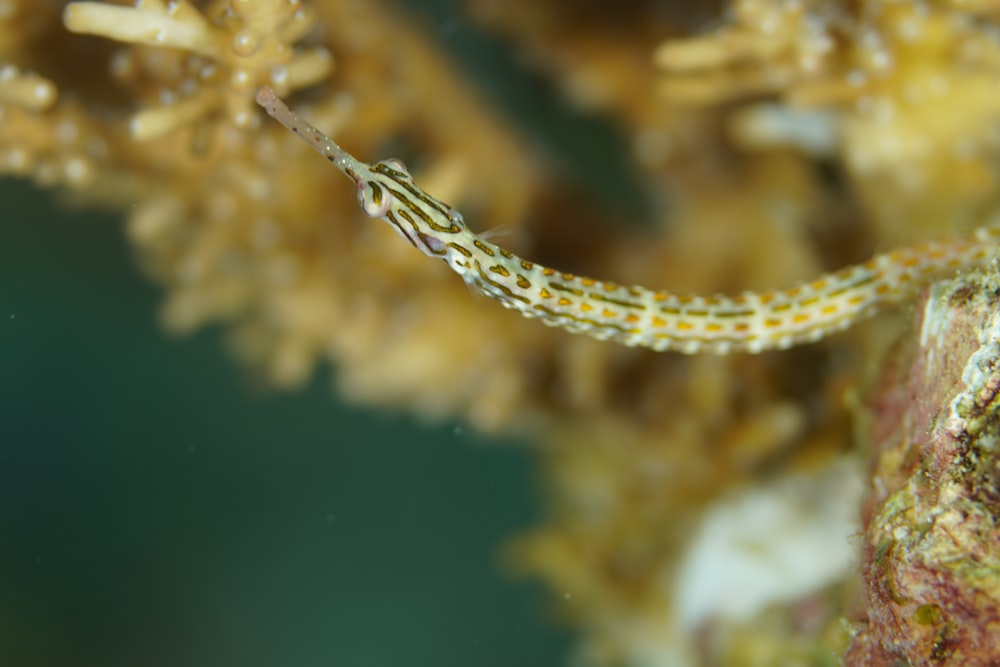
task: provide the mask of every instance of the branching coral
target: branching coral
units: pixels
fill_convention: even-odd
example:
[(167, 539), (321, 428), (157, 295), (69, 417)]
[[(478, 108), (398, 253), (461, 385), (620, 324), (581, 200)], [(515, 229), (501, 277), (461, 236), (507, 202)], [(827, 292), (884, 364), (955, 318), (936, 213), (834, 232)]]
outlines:
[[(990, 7), (973, 3), (822, 3), (739, 0), (724, 24), (706, 34), (714, 16), (660, 3), (466, 2), (470, 15), (508, 38), (575, 106), (613, 116), (625, 132), (653, 212), (645, 230), (624, 226), (550, 171), (432, 42), (434, 31), (399, 8), (368, 0), (244, 0), (199, 2), (71, 2), (60, 21), (61, 4), (0, 0), (0, 169), (67, 188), (78, 198), (128, 210), (128, 232), (146, 269), (165, 288), (164, 323), (179, 333), (224, 321), (241, 355), (278, 386), (301, 384), (321, 359), (335, 363), (342, 391), (356, 400), (402, 405), (426, 415), (460, 415), (485, 430), (517, 430), (537, 438), (551, 492), (548, 518), (510, 549), (517, 568), (545, 576), (585, 636), (583, 652), (605, 661), (662, 661), (677, 644), (672, 588), (677, 565), (704, 509), (738, 487), (763, 487), (786, 475), (819, 474), (853, 446), (851, 405), (867, 371), (899, 329), (890, 318), (819, 345), (756, 357), (676, 358), (570, 338), (471, 297), (463, 285), (381, 226), (360, 221), (351, 188), (276, 123), (262, 124), (251, 99), (259, 84), (269, 84), (354, 153), (371, 161), (396, 154), (410, 164), (421, 187), (460, 209), (477, 232), (503, 226), (506, 247), (567, 271), (703, 294), (780, 287), (862, 259), (878, 249), (966, 230), (985, 222), (997, 205), (994, 125), (1000, 112), (992, 89), (1000, 62)], [(842, 596), (834, 592), (821, 604), (826, 621), (837, 618)], [(814, 628), (815, 647), (841, 646), (842, 641)], [(740, 632), (721, 639), (728, 655), (740, 655)], [(718, 631), (709, 609), (703, 632)], [(814, 608), (811, 597), (788, 608)]]
[(142, 0), (133, 8), (90, 2), (69, 3), (64, 14), (65, 27), (73, 33), (93, 34), (119, 41), (153, 48), (122, 51), (111, 66), (117, 80), (130, 85), (138, 100), (160, 97), (161, 105), (136, 113), (131, 120), (132, 135), (140, 141), (162, 136), (223, 110), (230, 124), (240, 128), (254, 127), (258, 120), (249, 103), (256, 88), (266, 82), (288, 92), (308, 87), (328, 77), (332, 66), (329, 52), (323, 47), (295, 49), (295, 45), (315, 27), (313, 12), (299, 2), (279, 0), (261, 1), (213, 2), (201, 12), (186, 1), (166, 3), (159, 0)]
[[(955, 3), (861, 3), (852, 7), (815, 3), (782, 3), (750, 0), (734, 4), (732, 25), (711, 36), (666, 42), (657, 50), (656, 61), (667, 75), (663, 82), (669, 96), (699, 100), (729, 98), (750, 91), (775, 95), (790, 109), (831, 108), (841, 112), (832, 129), (841, 139), (833, 145), (874, 223), (881, 226), (880, 233), (890, 241), (935, 233), (942, 227), (977, 225), (983, 212), (996, 206), (997, 182), (992, 160), (997, 148), (995, 121), (1000, 105), (991, 88), (1000, 71), (1000, 46), (982, 20), (996, 12), (993, 8)], [(745, 142), (753, 144), (780, 141), (766, 130), (773, 106), (750, 107), (734, 118)]]
[[(297, 159), (298, 146), (250, 135), (259, 116), (246, 114), (260, 82), (290, 91), (328, 73), (331, 61), (323, 47), (293, 47), (317, 25), (317, 12), (295, 3), (214, 3), (200, 11), (189, 5), (152, 2), (129, 8), (97, 3), (72, 3), (66, 9), (66, 23), (76, 31), (99, 32), (141, 43), (115, 52), (98, 51), (94, 72), (106, 72), (112, 82), (98, 81), (78, 89), (72, 80), (58, 81), (64, 99), (104, 94), (106, 104), (122, 94), (145, 108), (141, 111), (121, 110), (117, 118), (83, 112), (68, 101), (51, 112), (69, 115), (78, 126), (96, 124), (93, 131), (106, 147), (98, 173), (107, 175), (100, 184), (87, 183), (86, 196), (109, 201), (140, 200), (128, 224), (149, 271), (173, 288), (163, 316), (171, 329), (186, 331), (222, 316), (240, 323), (234, 335), (239, 349), (268, 369), (267, 373), (281, 385), (303, 381), (318, 355), (364, 360), (363, 346), (379, 344), (368, 327), (391, 331), (383, 305), (400, 297), (370, 297), (371, 292), (398, 291), (400, 284), (384, 278), (387, 258), (369, 237), (379, 238), (381, 230), (360, 229), (352, 213), (340, 216), (341, 225), (323, 223), (353, 203), (349, 193), (317, 198), (326, 175)], [(410, 48), (368, 59), (372, 37), (393, 27), (392, 15), (366, 3), (339, 3), (326, 9), (332, 26), (344, 26), (332, 39), (345, 63), (357, 61), (351, 50), (361, 50), (360, 66), (349, 70), (362, 85), (350, 86), (352, 93), (329, 97), (314, 111), (334, 127), (349, 129), (354, 142), (372, 147), (392, 136), (411, 134), (421, 142), (471, 146), (475, 154), (530, 177), (531, 170), (485, 116), (475, 113), (476, 102), (454, 82), (443, 61), (399, 26), (399, 42)], [(499, 172), (479, 182), (504, 195), (492, 208), (499, 213), (488, 224), (505, 224), (525, 206), (524, 182), (498, 178)], [(462, 179), (458, 156), (440, 162), (427, 177), (445, 190), (454, 190)], [(423, 111), (411, 103), (410, 77), (434, 84)], [(43, 128), (52, 118), (29, 117), (3, 126), (14, 135), (24, 135), (25, 125), (35, 121)], [(400, 396), (414, 394), (402, 364), (392, 364)], [(402, 67), (408, 76), (395, 87), (369, 69), (388, 71)], [(379, 384), (362, 375), (382, 372), (364, 364), (359, 378), (346, 367), (345, 382)], [(356, 266), (328, 259), (341, 256), (356, 243)], [(405, 257), (387, 259), (395, 271), (407, 272)], [(276, 11), (286, 23), (283, 29), (273, 30)], [(54, 152), (42, 139), (35, 153)], [(469, 187), (471, 202), (487, 194)], [(410, 327), (408, 335), (418, 340), (420, 327)], [(458, 124), (450, 121), (456, 116), (472, 119)], [(496, 400), (481, 400), (495, 412)], [(466, 142), (464, 132), (471, 130), (476, 139)], [(275, 127), (269, 135), (285, 138)], [(22, 137), (17, 149), (28, 150)], [(458, 390), (450, 400), (469, 393)]]

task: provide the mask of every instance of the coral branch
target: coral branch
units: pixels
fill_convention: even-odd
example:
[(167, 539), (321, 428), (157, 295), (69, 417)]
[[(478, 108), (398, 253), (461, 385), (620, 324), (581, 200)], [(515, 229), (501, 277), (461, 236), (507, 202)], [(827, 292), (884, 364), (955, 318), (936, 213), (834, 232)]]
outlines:
[(56, 86), (50, 81), (40, 76), (20, 72), (17, 67), (10, 65), (0, 67), (0, 105), (15, 104), (33, 111), (42, 111), (49, 108), (55, 103), (58, 94)]
[(72, 2), (65, 7), (63, 18), (66, 28), (72, 32), (97, 35), (118, 41), (161, 47), (181, 49), (217, 58), (223, 51), (226, 44), (225, 34), (215, 29), (187, 2), (183, 0), (172, 2), (167, 6), (157, 1), (141, 0), (134, 9), (96, 2)]

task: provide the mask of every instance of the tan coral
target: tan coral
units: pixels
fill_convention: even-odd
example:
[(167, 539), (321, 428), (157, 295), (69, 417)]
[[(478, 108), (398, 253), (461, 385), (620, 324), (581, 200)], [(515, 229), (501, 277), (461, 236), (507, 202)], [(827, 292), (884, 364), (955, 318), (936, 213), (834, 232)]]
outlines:
[(64, 23), (71, 32), (98, 35), (121, 42), (149, 46), (155, 49), (136, 49), (120, 54), (113, 63), (113, 72), (120, 81), (137, 85), (139, 97), (161, 96), (165, 102), (135, 114), (130, 122), (133, 135), (139, 140), (158, 137), (222, 110), (234, 126), (248, 129), (259, 123), (251, 100), (257, 88), (267, 82), (285, 93), (312, 85), (329, 77), (332, 64), (328, 51), (322, 47), (299, 49), (293, 47), (314, 28), (315, 20), (310, 9), (299, 1), (275, 0), (212, 2), (202, 12), (185, 0), (167, 3), (157, 0), (141, 0), (132, 8), (97, 2), (72, 2), (65, 8)]
[[(709, 36), (663, 43), (656, 56), (666, 75), (667, 97), (696, 100), (765, 91), (775, 94), (791, 108), (829, 108), (837, 111), (838, 153), (880, 234), (892, 244), (906, 238), (927, 237), (945, 230), (979, 224), (981, 212), (997, 205), (997, 182), (992, 165), (998, 146), (993, 122), (1000, 110), (992, 85), (1000, 72), (1000, 43), (974, 16), (975, 7), (897, 3), (864, 3), (850, 11), (821, 3), (782, 3), (752, 0), (737, 3), (731, 27)], [(741, 81), (747, 71), (756, 76), (751, 85)], [(711, 86), (714, 93), (690, 91)], [(745, 133), (744, 140), (757, 141)]]
[(57, 104), (58, 90), (53, 82), (41, 76), (22, 72), (11, 64), (0, 69), (0, 172), (32, 177), (40, 184), (46, 186), (64, 185), (77, 191), (92, 186), (99, 178), (108, 150), (104, 129), (83, 115), (79, 107), (73, 104)]
[(821, 76), (834, 53), (836, 24), (844, 19), (841, 8), (827, 3), (805, 2), (775, 2), (771, 0), (745, 0), (733, 3), (730, 25), (706, 35), (666, 41), (655, 50), (654, 59), (658, 67), (678, 75), (664, 78), (658, 91), (668, 99), (691, 103), (705, 104), (760, 93), (787, 92), (802, 81)]

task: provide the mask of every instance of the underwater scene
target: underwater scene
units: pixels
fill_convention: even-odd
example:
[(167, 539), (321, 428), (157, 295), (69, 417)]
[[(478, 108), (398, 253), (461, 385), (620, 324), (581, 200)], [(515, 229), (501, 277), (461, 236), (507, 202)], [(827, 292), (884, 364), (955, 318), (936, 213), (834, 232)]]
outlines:
[(586, 666), (996, 665), (1000, 616), (1000, 309), (1000, 186), (1000, 7), (985, 1), (638, 0), (627, 4), (572, 0), (0, 0), (0, 664), (41, 666), (212, 665), (582, 665)]

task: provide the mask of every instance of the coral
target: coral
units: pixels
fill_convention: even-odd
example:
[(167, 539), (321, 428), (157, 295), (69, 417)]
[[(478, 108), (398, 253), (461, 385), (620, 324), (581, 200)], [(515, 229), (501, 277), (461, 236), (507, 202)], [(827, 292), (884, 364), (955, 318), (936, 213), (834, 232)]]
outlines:
[[(853, 8), (822, 3), (775, 3), (752, 0), (734, 3), (734, 24), (709, 37), (663, 43), (655, 55), (659, 65), (668, 75), (663, 83), (674, 96), (716, 99), (753, 92), (772, 92), (789, 110), (836, 109), (841, 112), (830, 130), (841, 135), (833, 147), (880, 234), (891, 241), (919, 234), (936, 234), (943, 224), (955, 227), (975, 225), (983, 210), (996, 204), (997, 179), (990, 162), (998, 144), (994, 123), (1000, 104), (989, 89), (1000, 68), (1000, 45), (978, 19), (992, 9), (946, 3), (860, 3)], [(766, 118), (773, 110), (765, 105), (747, 108), (735, 119), (748, 143), (789, 143), (789, 138), (771, 136)]]
[(167, 4), (159, 0), (141, 0), (133, 9), (94, 2), (75, 2), (68, 5), (63, 17), (67, 30), (80, 34), (94, 34), (117, 41), (149, 47), (120, 52), (111, 64), (115, 79), (129, 87), (137, 100), (155, 100), (151, 107), (133, 115), (130, 122), (131, 136), (140, 141), (159, 137), (223, 112), (230, 125), (240, 128), (254, 127), (259, 120), (248, 102), (259, 85), (266, 81), (288, 92), (308, 87), (328, 77), (331, 67), (330, 53), (323, 47), (297, 49), (293, 47), (315, 26), (315, 16), (300, 2), (258, 1), (213, 2), (201, 12), (184, 0)]
[[(647, 205), (645, 226), (623, 224), (630, 214), (595, 205), (590, 191), (562, 175), (469, 75), (459, 71), (426, 21), (394, 5), (368, 0), (252, 0), (136, 3), (0, 0), (0, 171), (60, 187), (77, 201), (121, 209), (142, 267), (164, 289), (163, 323), (178, 334), (222, 322), (246, 363), (278, 387), (298, 387), (322, 361), (336, 366), (339, 390), (353, 400), (405, 407), (426, 417), (459, 416), (483, 430), (515, 432), (535, 439), (549, 491), (546, 517), (509, 549), (514, 568), (544, 577), (582, 635), (581, 652), (604, 662), (662, 662), (672, 649), (686, 655), (673, 596), (677, 568), (700, 524), (727, 495), (803, 474), (820, 475), (853, 449), (859, 391), (906, 318), (889, 316), (820, 344), (752, 357), (682, 358), (569, 337), (470, 296), (461, 281), (358, 212), (351, 185), (252, 104), (257, 86), (267, 84), (363, 160), (403, 157), (420, 186), (463, 212), (476, 231), (505, 229), (504, 245), (520, 255), (575, 273), (697, 294), (783, 287), (896, 246), (962, 232), (987, 222), (998, 204), (995, 178), (998, 56), (994, 11), (988, 3), (952, 2), (833, 3), (735, 0), (721, 25), (712, 8), (657, 2), (617, 3), (465, 1), (467, 12), (563, 94), (570, 113), (602, 114), (619, 126)], [(835, 651), (843, 642), (824, 631), (793, 635), (809, 597), (760, 602), (778, 622), (769, 654)], [(720, 609), (707, 609), (704, 624), (729, 655), (739, 655), (756, 621), (715, 622)], [(844, 611), (838, 594), (820, 603), (824, 620)], [(587, 167), (601, 179), (609, 165), (599, 159)]]

